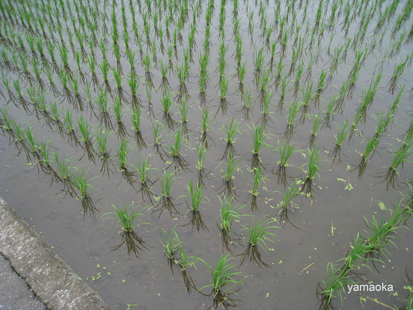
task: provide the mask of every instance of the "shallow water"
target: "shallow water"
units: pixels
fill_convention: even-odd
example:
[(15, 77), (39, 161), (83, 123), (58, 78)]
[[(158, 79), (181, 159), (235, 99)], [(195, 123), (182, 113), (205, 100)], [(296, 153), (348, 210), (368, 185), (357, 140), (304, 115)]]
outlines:
[[(120, 207), (133, 201), (143, 207), (152, 204), (148, 197), (140, 195), (138, 181), (132, 188), (122, 176), (116, 159), (118, 138), (117, 125), (112, 114), (113, 132), (108, 143), (113, 165), (110, 172), (102, 173), (100, 158), (95, 155), (95, 163), (89, 160), (82, 147), (71, 145), (65, 135), (60, 135), (55, 125), (48, 127), (41, 114), (26, 113), (20, 105), (1, 97), (1, 106), (8, 104), (10, 115), (17, 121), (27, 122), (36, 132), (38, 142), (51, 137), (52, 147), (74, 159), (70, 167), (89, 168), (89, 177), (101, 176), (89, 182), (96, 188), (90, 193), (98, 212), (84, 216), (81, 203), (66, 193), (62, 185), (40, 169), (40, 165), (20, 153), (6, 132), (0, 138), (0, 194), (29, 224), (35, 228), (64, 260), (105, 300), (116, 309), (159, 309), (168, 307), (175, 309), (206, 309), (212, 305), (212, 298), (186, 291), (179, 269), (172, 274), (162, 250), (162, 229), (168, 234), (174, 226), (188, 255), (202, 258), (213, 268), (223, 252), (221, 237), (216, 223), (220, 221), (220, 198), (225, 187), (220, 175), (226, 160), (221, 160), (226, 148), (222, 127), (234, 117), (240, 124), (234, 151), (241, 161), (233, 182), (236, 204), (248, 204), (240, 213), (253, 215), (256, 221), (264, 215), (274, 216), (278, 213), (277, 204), (281, 201), (284, 188), (275, 175), (279, 154), (272, 149), (284, 143), (289, 103), (294, 100), (294, 81), (290, 81), (284, 100), (284, 109), (279, 106), (280, 87), (276, 88), (274, 77), (269, 85), (274, 94), (271, 103), (273, 107), (266, 129), (268, 148), (263, 148), (259, 154), (268, 180), (260, 185), (256, 214), (251, 209), (252, 174), (247, 170), (251, 165), (251, 133), (248, 127), (262, 122), (259, 101), (251, 109), (248, 121), (242, 111), (242, 101), (238, 88), (233, 30), (233, 2), (226, 3), (227, 68), (225, 75), (231, 79), (227, 97), (228, 109), (222, 111), (218, 94), (219, 72), (215, 72), (218, 61), (220, 3), (216, 2), (212, 18), (209, 71), (210, 77), (204, 104), (199, 97), (198, 58), (204, 38), (206, 3), (204, 1), (197, 23), (196, 47), (193, 53), (194, 63), (190, 63), (191, 74), (186, 84), (192, 105), (189, 111), (187, 146), (182, 149), (183, 157), (188, 163), (188, 170), (179, 168), (171, 196), (179, 215), (170, 216), (166, 210), (160, 215), (147, 209), (137, 222), (149, 222), (135, 228), (136, 233), (144, 239), (150, 248), (139, 252), (140, 257), (129, 256), (125, 244), (116, 251), (110, 250), (121, 242), (119, 223), (112, 219), (102, 220), (103, 213), (115, 211), (111, 204)], [(316, 291), (318, 283), (326, 278), (327, 264), (345, 257), (357, 233), (367, 229), (363, 217), (370, 221), (373, 215), (380, 220), (387, 212), (380, 209), (379, 201), (389, 207), (410, 190), (404, 184), (412, 173), (412, 165), (407, 162), (399, 172), (395, 188), (381, 181), (393, 158), (391, 151), (397, 150), (411, 121), (409, 114), (412, 108), (408, 86), (412, 84), (411, 67), (407, 66), (393, 95), (388, 90), (388, 83), (392, 75), (394, 64), (399, 64), (413, 48), (411, 43), (405, 43), (393, 58), (383, 56), (392, 42), (389, 29), (382, 43), (377, 46), (365, 61), (353, 93), (346, 97), (342, 110), (334, 113), (329, 126), (325, 123), (319, 130), (316, 138), (325, 166), (314, 180), (312, 199), (300, 195), (293, 200), (296, 208), (289, 212), (289, 219), (298, 229), (289, 223), (280, 223), (267, 252), (260, 250), (262, 259), (270, 268), (261, 268), (248, 259), (238, 267), (245, 246), (235, 241), (233, 261), (246, 278), (236, 297), (240, 309), (265, 309), (318, 308)], [(163, 80), (159, 68), (153, 68), (153, 115), (150, 111), (144, 84), (140, 88), (140, 101), (143, 108), (141, 130), (146, 146), (131, 151), (128, 163), (137, 165), (140, 153), (143, 159), (150, 155), (154, 170), (152, 190), (160, 196), (160, 178), (165, 168), (170, 173), (177, 169), (165, 153), (162, 157), (153, 146), (151, 119), (162, 121), (161, 90), (156, 91)], [(200, 143), (200, 106), (208, 108), (213, 117), (210, 126), (203, 192), (204, 201), (201, 212), (207, 230), (192, 228), (186, 213), (186, 186), (190, 180), (198, 181), (196, 145)], [(361, 278), (377, 284), (384, 282), (393, 284), (399, 298), (406, 295), (405, 268), (409, 261), (413, 241), (410, 230), (401, 227), (397, 232), (397, 249), (389, 247), (390, 257), (377, 266), (380, 272), (363, 268)], [(253, 51), (263, 47), (266, 54), (270, 52), (261, 37), (259, 2), (239, 2), (240, 31), (245, 49), (243, 60), (247, 62), (247, 72), (244, 85), (250, 85), (253, 96), (257, 98), (261, 94), (254, 81)], [(364, 89), (377, 74), (379, 63), (383, 68), (383, 76), (373, 103), (368, 109), (366, 123), (360, 122), (357, 133), (342, 145), (341, 163), (331, 157), (335, 145), (336, 123), (341, 128), (347, 118), (351, 124)], [(364, 137), (370, 138), (375, 134), (376, 122), (372, 116), (388, 109), (404, 83), (406, 87), (396, 117), (380, 140), (377, 151), (368, 162), (365, 173), (360, 178), (357, 167), (365, 148)], [(289, 140), (304, 152), (292, 155), (287, 170), (289, 184), (307, 175), (299, 168), (307, 162), (312, 123), (309, 118), (303, 120), (301, 110), (295, 122), (293, 137)], [(352, 68), (355, 51), (350, 47), (345, 61), (340, 63), (327, 88), (320, 95), (320, 102), (311, 102), (309, 114), (314, 115), (324, 110), (330, 96), (336, 95)], [(397, 297), (385, 292), (353, 294), (345, 294), (342, 308), (337, 297), (334, 304), (342, 309), (377, 309), (375, 298), (387, 305), (401, 305)], [(326, 30), (321, 42), (321, 50), (312, 69), (311, 80), (316, 82), (321, 70), (327, 70), (331, 59), (327, 50), (332, 36), (330, 51), (344, 41), (340, 24), (344, 17), (342, 13), (336, 26)], [(132, 104), (126, 79), (130, 72), (127, 56), (122, 56), (124, 100), (122, 118), (132, 145), (136, 145), (130, 119)], [(99, 124), (97, 107), (93, 112), (83, 99), (84, 111), (77, 111), (64, 93), (56, 73), (55, 82), (61, 94), (60, 107), (73, 110), (73, 120), (81, 113), (96, 129)], [(198, 289), (209, 284), (210, 274), (205, 265), (197, 261), (196, 268), (187, 269)], [(190, 26), (186, 22), (182, 34), (184, 45), (179, 44), (173, 58), (174, 64), (181, 65)], [(310, 36), (318, 5), (311, 2), (299, 34), (305, 35), (306, 22), (310, 20)], [(375, 13), (364, 40), (357, 48), (364, 49), (372, 41), (378, 13)], [(253, 37), (248, 31), (247, 6), (254, 15), (255, 30)], [(291, 65), (292, 35), (284, 56), (287, 74)], [(138, 52), (135, 71), (144, 83), (145, 71)], [(156, 39), (158, 59), (168, 60), (168, 55), (160, 52), (160, 42), (152, 27), (151, 39)], [(165, 151), (172, 142), (175, 129), (163, 132)], [(317, 50), (317, 39), (311, 51), (308, 47), (295, 67), (302, 61), (307, 65), (311, 52)], [(172, 72), (168, 78), (172, 93), (179, 89), (179, 81)], [(354, 38), (361, 17), (357, 16), (346, 38)], [(269, 23), (274, 21), (274, 4), (265, 2)], [(305, 2), (294, 5), (298, 21), (302, 20)], [(242, 229), (241, 224), (252, 223), (250, 216), (233, 226), (233, 236)], [(115, 81), (109, 82), (112, 92), (108, 102), (112, 105), (117, 94)], [(401, 1), (389, 25), (393, 24), (407, 2)], [(47, 102), (53, 102), (56, 98), (46, 82)], [(174, 104), (172, 118), (179, 123), (180, 117), (178, 105)], [(107, 60), (116, 68), (116, 59), (109, 50)], [(4, 72), (14, 80), (18, 72), (4, 68)], [(95, 47), (95, 61), (101, 63), (101, 52)], [(271, 36), (271, 42), (277, 42), (279, 26)], [(121, 2), (116, 6), (121, 30)], [(104, 86), (101, 70), (97, 67), (99, 84)], [(139, 51), (133, 35), (130, 48)], [(171, 40), (163, 39), (165, 47), (173, 43), (171, 30)], [(88, 64), (82, 63), (83, 72), (89, 74)], [(125, 3), (127, 15), (131, 24), (129, 4)], [(69, 66), (76, 72), (76, 64), (72, 58)], [(137, 13), (137, 23), (142, 26), (142, 15)], [(282, 14), (286, 14), (286, 3), (281, 2)], [(276, 56), (273, 66), (275, 70), (280, 56)], [(324, 14), (330, 16), (331, 2)], [(290, 11), (287, 25), (291, 25), (292, 15)], [(296, 98), (303, 99), (301, 89)], [(93, 99), (99, 91), (93, 88)], [(269, 68), (269, 55), (264, 68)], [(384, 1), (382, 11), (390, 2)], [(142, 13), (148, 9), (142, 3)], [(108, 37), (108, 50), (112, 39)], [(293, 72), (289, 79), (296, 79)], [(90, 74), (85, 78), (91, 83)], [(406, 226), (412, 229), (410, 220)], [(277, 54), (281, 48), (277, 43)], [(202, 293), (209, 294), (209, 288)]]

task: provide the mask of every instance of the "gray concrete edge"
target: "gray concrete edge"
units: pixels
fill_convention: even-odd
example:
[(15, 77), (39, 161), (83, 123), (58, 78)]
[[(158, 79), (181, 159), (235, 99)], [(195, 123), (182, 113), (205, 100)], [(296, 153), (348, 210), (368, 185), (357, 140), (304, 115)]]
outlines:
[(37, 296), (39, 300), (43, 302), (48, 309), (67, 309), (108, 310), (112, 308), (77, 275), (43, 240), (0, 196), (0, 253), (8, 260), (15, 271), (22, 277)]

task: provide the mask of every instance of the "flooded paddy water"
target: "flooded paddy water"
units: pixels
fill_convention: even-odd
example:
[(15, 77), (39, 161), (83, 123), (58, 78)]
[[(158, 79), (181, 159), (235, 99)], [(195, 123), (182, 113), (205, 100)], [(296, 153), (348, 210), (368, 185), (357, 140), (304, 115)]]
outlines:
[[(3, 2), (1, 9), (1, 81), (0, 194), (76, 272), (115, 309), (203, 309), (236, 306), (242, 309), (313, 309), (335, 307), (339, 309), (373, 309), (405, 307), (413, 297), (407, 288), (413, 246), (411, 213), (412, 201), (411, 183), (412, 95), (412, 1), (216, 1), (45, 1), (26, 3)], [(242, 285), (223, 286), (216, 295), (212, 292), (211, 275), (221, 257), (228, 254), (236, 282), (244, 279)], [(132, 201), (136, 207), (135, 213), (146, 207), (135, 219), (133, 233), (123, 229), (112, 205), (123, 210), (125, 202), (130, 214)], [(367, 222), (393, 219), (398, 210), (404, 213), (373, 244)], [(354, 283), (393, 284), (393, 292), (344, 292), (342, 288)], [(221, 204), (233, 199), (232, 211), (242, 207), (234, 217), (229, 237), (222, 231)], [(190, 181), (202, 187), (200, 210), (187, 212), (192, 204), (189, 191)], [(271, 226), (257, 243), (252, 245), (248, 228), (260, 222)], [(172, 260), (165, 255), (163, 230), (168, 241), (175, 226), (175, 251)], [(359, 232), (362, 246), (376, 245), (349, 263)], [(142, 185), (137, 168), (149, 157), (148, 181)], [(76, 176), (81, 177), (87, 170), (87, 196), (74, 185)], [(183, 273), (176, 234), (191, 263)], [(282, 148), (295, 147), (284, 168), (280, 166)], [(90, 139), (86, 143), (78, 124), (90, 124)], [(331, 301), (326, 291), (334, 276), (336, 280)], [(174, 180), (169, 196), (165, 194), (167, 178)], [(119, 154), (129, 154), (121, 169)], [(122, 141), (132, 149), (121, 153)], [(291, 192), (292, 201), (285, 200), (285, 193)], [(64, 163), (72, 173), (65, 175)]]

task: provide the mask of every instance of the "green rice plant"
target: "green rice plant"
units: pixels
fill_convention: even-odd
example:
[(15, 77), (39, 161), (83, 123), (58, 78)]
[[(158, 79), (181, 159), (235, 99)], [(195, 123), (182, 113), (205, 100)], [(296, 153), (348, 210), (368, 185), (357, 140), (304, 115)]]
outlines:
[(338, 131), (337, 135), (335, 136), (336, 138), (336, 144), (337, 146), (341, 146), (344, 141), (347, 137), (349, 133), (349, 130), (345, 130), (347, 129), (348, 121), (348, 119), (346, 119), (346, 120), (344, 123), (342, 128), (340, 129), (337, 124), (336, 124)]
[[(187, 212), (198, 212), (200, 208), (200, 204), (205, 202), (204, 200), (203, 202), (202, 190), (203, 186), (202, 186), (197, 183), (195, 188), (194, 188), (192, 179), (191, 181), (190, 179), (190, 185), (186, 185), (186, 189), (188, 190), (190, 194), (188, 195), (183, 195), (177, 198), (184, 197), (185, 197), (189, 200), (189, 204), (187, 201), (188, 208), (189, 206), (189, 211)], [(208, 200), (209, 201), (208, 197), (204, 197)]]
[(374, 114), (373, 116), (376, 120), (377, 124), (376, 129), (376, 136), (379, 137), (386, 132), (388, 126), (393, 119), (394, 118), (390, 115), (389, 115), (383, 111), (382, 110), (379, 117), (376, 117)]
[(20, 80), (18, 77), (18, 79), (13, 81), (13, 85), (16, 91), (18, 97), (20, 98), (24, 97), (23, 96), (20, 84)]
[(392, 117), (396, 115), (398, 111), (399, 107), (400, 100), (402, 96), (405, 86), (404, 84), (402, 88), (402, 89), (396, 97), (391, 107), (389, 107), (388, 114), (389, 115)]
[(95, 61), (94, 57), (90, 56), (87, 58), (88, 66), (92, 75), (95, 75), (96, 71)]
[(224, 194), (222, 199), (218, 196), (219, 199), (221, 204), (221, 212), (220, 210), (221, 220), (220, 227), (222, 231), (228, 235), (232, 234), (231, 233), (232, 226), (234, 221), (239, 221), (243, 215), (239, 214), (239, 211), (244, 208), (247, 204), (240, 206), (238, 205), (234, 207), (236, 209), (233, 209), (233, 202), (234, 196), (232, 196), (227, 201), (227, 198)]
[(247, 72), (246, 66), (247, 62), (244, 62), (242, 66), (238, 66), (238, 71), (239, 83), (242, 84), (243, 84), (245, 78), (246, 70)]
[(57, 171), (60, 176), (61, 180), (64, 182), (66, 182), (70, 180), (71, 172), (69, 165), (75, 159), (67, 158), (66, 159), (67, 155), (65, 155), (65, 157), (62, 162), (59, 159), (59, 155), (57, 149), (54, 153), (54, 157), (57, 167)]
[(412, 161), (407, 159), (409, 158), (409, 157), (413, 152), (411, 149), (410, 151), (410, 147), (405, 147), (405, 144), (401, 144), (398, 150), (399, 151), (393, 152), (392, 150), (394, 157), (390, 166), (393, 171), (396, 171), (399, 165), (405, 163), (403, 162), (407, 162), (412, 163)]
[(202, 142), (202, 143), (196, 146), (198, 154), (198, 158), (197, 160), (196, 167), (200, 172), (204, 167), (205, 169), (205, 165), (204, 165), (206, 158), (207, 149), (205, 146), (205, 142)]
[(284, 193), (282, 193), (278, 191), (275, 191), (283, 195), (282, 201), (277, 205), (277, 206), (281, 208), (281, 211), (278, 213), (286, 212), (290, 205), (293, 199), (299, 195), (300, 189), (298, 185), (298, 182), (294, 182), (293, 185), (286, 189)]
[(32, 133), (32, 127), (30, 126), (28, 126), (25, 131), (26, 138), (25, 140), (28, 147), (31, 153), (35, 154), (37, 153), (37, 149), (36, 134), (34, 131)]
[(155, 146), (159, 146), (161, 145), (162, 137), (161, 132), (166, 129), (164, 128), (166, 127), (164, 124), (164, 123), (157, 121), (153, 122), (151, 118), (151, 120), (153, 129), (152, 135), (153, 133), (154, 144)]
[(106, 90), (103, 90), (101, 87), (100, 90), (96, 99), (96, 103), (98, 108), (101, 113), (108, 113), (109, 110), (108, 101)]
[(336, 265), (333, 264), (333, 262), (329, 262), (327, 266), (326, 279), (322, 281), (324, 285), (323, 289), (319, 283), (318, 290), (318, 294), (322, 295), (322, 299), (326, 305), (330, 305), (332, 298), (338, 295), (340, 298), (342, 304), (343, 301), (343, 293), (346, 293), (347, 285), (356, 283), (352, 281), (349, 275), (342, 276), (338, 267), (336, 270)]
[(262, 48), (258, 51), (259, 52), (255, 51), (255, 56), (253, 60), (253, 61), (255, 68), (256, 72), (260, 72), (264, 65), (265, 57), (263, 54), (263, 50)]
[(113, 132), (114, 131), (106, 132), (102, 127), (98, 127), (97, 131), (93, 131), (95, 132), (95, 136), (96, 142), (94, 145), (95, 152), (101, 156), (101, 158), (108, 158), (109, 156), (107, 148), (107, 143), (109, 139)]
[(226, 97), (227, 92), (229, 85), (229, 79), (224, 76), (223, 76), (221, 80), (220, 85), (219, 94), (221, 99), (225, 99)]
[(290, 104), (289, 107), (289, 113), (287, 119), (287, 123), (289, 127), (293, 126), (294, 124), (294, 122), (300, 107), (298, 100), (296, 100)]
[[(246, 230), (248, 239), (248, 245), (251, 247), (261, 246), (266, 253), (268, 249), (266, 242), (268, 241), (274, 243), (276, 243), (270, 238), (278, 235), (269, 231), (269, 230), (274, 229), (279, 227), (272, 225), (277, 220), (273, 218), (269, 218), (265, 214), (256, 224), (254, 220), (254, 217), (252, 217), (253, 220), (252, 225), (243, 224), (240, 233)], [(243, 238), (245, 244), (245, 235)]]
[(292, 144), (286, 139), (284, 143), (284, 146), (281, 146), (280, 141), (278, 138), (278, 148), (275, 149), (276, 151), (280, 153), (280, 160), (276, 161), (280, 168), (281, 167), (285, 167), (289, 164), (287, 164), (289, 158), (295, 153), (301, 152), (300, 150), (296, 150), (294, 145)]
[(309, 104), (314, 96), (314, 93), (312, 92), (313, 86), (313, 82), (309, 83), (307, 83), (305, 88), (302, 89), (303, 99), (303, 105), (308, 107), (309, 105)]
[(131, 75), (130, 79), (127, 79), (131, 92), (132, 96), (135, 97), (138, 95), (138, 90), (140, 85), (140, 81), (136, 76), (135, 74), (131, 74)]
[(162, 228), (162, 233), (164, 241), (164, 243), (161, 242), (164, 247), (164, 253), (167, 255), (168, 259), (173, 259), (175, 254), (178, 250), (180, 248), (180, 244), (179, 239), (175, 231), (177, 225), (175, 225), (173, 229), (171, 231), (169, 240), (167, 240), (165, 233), (165, 232)]
[(70, 134), (74, 133), (75, 129), (72, 118), (72, 111), (68, 110), (66, 110), (66, 115), (64, 117), (63, 121), (64, 127), (65, 127), (68, 134)]
[(109, 69), (109, 64), (106, 59), (105, 57), (100, 65), (99, 63), (99, 66), (101, 69), (104, 81), (104, 82), (108, 82), (109, 81), (108, 77)]
[(80, 172), (78, 167), (74, 167), (74, 168), (76, 172), (71, 171), (70, 179), (74, 187), (79, 190), (79, 195), (77, 195), (77, 200), (82, 200), (87, 199), (88, 195), (88, 188), (90, 188), (94, 191), (94, 188), (89, 182), (94, 179), (101, 176), (96, 176), (90, 179), (87, 178), (87, 173), (88, 175), (89, 168), (88, 168), (85, 173), (85, 168), (83, 168)]
[(79, 115), (81, 116), (77, 118), (77, 121), (80, 133), (81, 133), (81, 140), (85, 143), (89, 143), (90, 141), (91, 128), (90, 130), (91, 125), (84, 119), (83, 115)]
[[(13, 133), (13, 137), (14, 141), (19, 142), (23, 142), (21, 141), (25, 140), (25, 134), (22, 128), (21, 127), (21, 122), (17, 123), (15, 120), (11, 119), (10, 119), (12, 127)], [(1, 120), (0, 122), (1, 124)]]
[(180, 108), (181, 120), (183, 124), (184, 122), (184, 124), (188, 122), (188, 108), (192, 107), (191, 106), (190, 104), (188, 107), (188, 96), (184, 96), (183, 100), (182, 101), (179, 110)]
[[(175, 235), (179, 245), (180, 259), (181, 260), (180, 265), (182, 272), (185, 272), (186, 268), (191, 266), (195, 266), (195, 261), (189, 262), (188, 261), (187, 251), (183, 251), (181, 242), (178, 237), (177, 233), (175, 231)], [(197, 258), (195, 257), (189, 257), (192, 258)], [(187, 273), (186, 276), (188, 276)]]
[(118, 140), (118, 156), (119, 166), (120, 166), (122, 170), (128, 170), (127, 165), (128, 167), (128, 159), (130, 151), (134, 148), (129, 145), (129, 142), (131, 138), (127, 138), (129, 139), (124, 139), (120, 140), (120, 144)]
[(328, 72), (327, 70), (325, 73), (322, 69), (318, 80), (318, 85), (316, 90), (319, 92), (325, 91), (324, 90), (326, 86), (326, 80)]
[(181, 150), (184, 145), (184, 143), (185, 143), (189, 142), (187, 140), (183, 138), (182, 133), (183, 128), (182, 126), (175, 132), (174, 137), (174, 143), (170, 145), (170, 151), (173, 157), (180, 157), (181, 155)]
[(236, 143), (236, 139), (235, 137), (237, 133), (240, 133), (241, 135), (241, 130), (240, 132), (239, 127), (240, 123), (239, 123), (235, 120), (235, 116), (234, 116), (231, 121), (231, 122), (228, 127), (225, 123), (222, 127), (221, 130), (224, 132), (225, 129), (226, 137), (224, 140), (225, 142), (230, 145), (234, 145)]
[(112, 68), (112, 73), (116, 82), (117, 86), (118, 89), (122, 89), (122, 80), (121, 75), (117, 70), (113, 69)]
[[(135, 209), (140, 206), (139, 205), (135, 206), (133, 201), (131, 205), (131, 212), (129, 215), (127, 203), (125, 201), (124, 205), (124, 209), (119, 208), (114, 205), (111, 205), (115, 208), (116, 212), (108, 212), (102, 215), (102, 217), (110, 215), (117, 215), (118, 218), (122, 225), (122, 229), (126, 232), (128, 233), (132, 233), (133, 229), (136, 227), (135, 223), (135, 219), (140, 216), (142, 215), (143, 211), (149, 207), (149, 205), (141, 209), (139, 212), (135, 213)], [(116, 218), (112, 217), (107, 217), (103, 220), (110, 218), (111, 219), (115, 219), (116, 221)], [(147, 224), (152, 225), (150, 224), (145, 222), (141, 222), (141, 223), (137, 225), (143, 224)]]
[(71, 86), (73, 87), (71, 87), (73, 92), (76, 96), (79, 96), (79, 79), (78, 77), (74, 77), (72, 78), (72, 82)]
[(313, 180), (316, 175), (318, 175), (319, 179), (320, 179), (319, 171), (327, 164), (321, 165), (321, 163), (325, 157), (320, 158), (320, 145), (317, 150), (317, 145), (315, 144), (313, 149), (308, 149), (309, 159), (309, 163), (306, 163), (301, 166), (300, 170), (304, 170), (304, 167), (307, 167), (307, 175), (305, 179), (307, 181)]
[(253, 99), (251, 95), (251, 91), (249, 87), (249, 85), (248, 84), (246, 90), (242, 93), (241, 94), (243, 106), (245, 109), (249, 109), (253, 106), (254, 102), (251, 100)]
[(265, 126), (263, 125), (256, 127), (253, 123), (253, 127), (250, 127), (247, 123), (247, 125), (251, 131), (252, 135), (251, 148), (252, 146), (252, 152), (254, 155), (258, 155), (260, 150), (262, 146), (269, 147), (269, 146), (266, 142), (265, 144), (265, 140), (267, 136), (264, 132), (265, 128)]
[(50, 167), (51, 155), (49, 148), (49, 146), (51, 142), (51, 137), (47, 142), (44, 138), (40, 145), (37, 145), (37, 148), (42, 157), (41, 162), (43, 162), (46, 166)]
[(170, 107), (171, 107), (173, 102), (172, 97), (167, 87), (166, 86), (163, 93), (163, 97), (160, 100), (162, 104), (164, 113), (168, 115), (170, 114)]
[(162, 193), (160, 198), (167, 199), (171, 198), (170, 197), (170, 193), (172, 189), (173, 185), (173, 183), (176, 178), (172, 177), (174, 176), (174, 172), (173, 172), (169, 174), (166, 171), (166, 169), (164, 169), (164, 177), (161, 176), (160, 178), (160, 182), (161, 190)]
[(238, 166), (237, 168), (238, 163), (243, 159), (236, 160), (235, 157), (232, 152), (230, 148), (228, 151), (228, 157), (226, 162), (224, 163), (226, 166), (225, 170), (221, 169), (223, 181), (227, 183), (231, 182), (235, 177), (235, 172), (239, 170)]
[(369, 156), (375, 149), (379, 141), (378, 137), (373, 137), (373, 138), (368, 141), (367, 141), (365, 150), (362, 156), (364, 160), (365, 163), (366, 161)]
[(262, 74), (261, 73), (260, 82), (260, 88), (262, 92), (266, 92), (268, 85), (268, 84), (271, 80), (272, 79), (270, 70), (264, 70)]
[(150, 156), (149, 156), (143, 161), (141, 160), (142, 154), (143, 153), (140, 153), (138, 161), (138, 165), (136, 166), (132, 164), (132, 166), (136, 169), (139, 176), (139, 179), (142, 185), (147, 185), (147, 184), (149, 180), (150, 173), (151, 171), (150, 170), (152, 166), (149, 163)]
[(311, 120), (313, 123), (313, 127), (311, 133), (313, 136), (317, 136), (317, 133), (323, 120), (323, 117), (320, 117), (322, 112), (321, 110), (319, 113), (313, 116), (309, 115), (308, 116)]
[(283, 62), (283, 58), (281, 56), (280, 58), (277, 66), (276, 77), (278, 77), (278, 78), (282, 76), (282, 72), (285, 66)]
[(333, 96), (335, 97), (330, 96), (330, 100), (327, 104), (325, 114), (326, 112), (326, 117), (328, 118), (334, 113), (337, 108), (334, 108), (336, 103), (339, 99), (339, 96), (335, 95), (337, 96)]
[(254, 197), (258, 196), (259, 192), (258, 190), (261, 183), (262, 181), (265, 185), (265, 181), (266, 181), (270, 180), (266, 177), (268, 176), (263, 176), (263, 169), (261, 165), (257, 165), (259, 166), (255, 167), (249, 171), (253, 174), (253, 189), (250, 191), (249, 191)]
[(202, 258), (196, 258), (203, 262), (208, 268), (212, 277), (211, 284), (205, 286), (197, 290), (197, 292), (205, 288), (210, 287), (213, 289), (214, 297), (216, 299), (228, 298), (228, 296), (236, 292), (232, 290), (237, 286), (242, 284), (245, 279), (239, 280), (235, 280), (234, 277), (242, 276), (242, 272), (236, 271), (235, 264), (230, 262), (235, 257), (229, 258), (230, 254), (224, 255), (222, 254), (213, 273), (212, 269)]
[(120, 99), (119, 96), (117, 96), (113, 105), (113, 108), (117, 123), (121, 123), (122, 121), (122, 117), (123, 113), (122, 110), (122, 104)]

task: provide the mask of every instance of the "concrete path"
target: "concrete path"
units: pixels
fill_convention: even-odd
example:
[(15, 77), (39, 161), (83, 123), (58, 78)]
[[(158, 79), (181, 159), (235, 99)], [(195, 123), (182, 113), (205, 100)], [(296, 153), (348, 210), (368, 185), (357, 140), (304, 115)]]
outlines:
[[(27, 294), (32, 290), (37, 297), (48, 309), (69, 310), (111, 310), (112, 308), (105, 302), (65, 263), (57, 256), (54, 252), (32, 228), (0, 197), (0, 254), (9, 261), (12, 269), (26, 281), (26, 286), (14, 286), (10, 284), (10, 292), (6, 290), (13, 272), (5, 272), (6, 277), (4, 282), (2, 275), (0, 279), (0, 295), (6, 295), (2, 309), (3, 299), (0, 299), (0, 310), (7, 309), (17, 310), (24, 309), (43, 309), (31, 307), (31, 302), (35, 301), (33, 297), (22, 298), (18, 297)], [(22, 302), (21, 306), (14, 306), (13, 300), (17, 299)], [(11, 305), (6, 307), (6, 302)], [(7, 271), (7, 260), (5, 265)]]
[(45, 305), (41, 302), (36, 297), (28, 286), (25, 280), (20, 277), (10, 266), (10, 262), (1, 255), (0, 256), (0, 310), (42, 310), (46, 309)]

